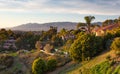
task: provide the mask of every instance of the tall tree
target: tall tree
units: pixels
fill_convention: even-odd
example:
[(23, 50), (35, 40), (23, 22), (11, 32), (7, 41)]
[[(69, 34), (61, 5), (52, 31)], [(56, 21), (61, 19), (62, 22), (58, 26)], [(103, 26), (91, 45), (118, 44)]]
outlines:
[(85, 16), (84, 18), (86, 22), (88, 28), (88, 32), (91, 33), (90, 26), (91, 26), (91, 22), (96, 18), (93, 16)]

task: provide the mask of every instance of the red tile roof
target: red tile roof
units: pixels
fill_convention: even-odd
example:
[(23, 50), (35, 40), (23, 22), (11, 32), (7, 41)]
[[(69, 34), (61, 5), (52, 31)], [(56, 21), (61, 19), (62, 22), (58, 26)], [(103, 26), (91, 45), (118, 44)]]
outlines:
[(104, 27), (98, 28), (100, 29), (95, 30), (96, 32), (100, 30), (106, 31), (107, 30), (111, 30), (120, 26), (120, 25), (116, 24), (112, 24)]

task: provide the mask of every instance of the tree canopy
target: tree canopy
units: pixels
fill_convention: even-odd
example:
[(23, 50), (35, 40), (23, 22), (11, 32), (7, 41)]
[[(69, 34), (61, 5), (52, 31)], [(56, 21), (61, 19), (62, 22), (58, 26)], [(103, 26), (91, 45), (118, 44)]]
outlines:
[(78, 40), (77, 38), (71, 46), (70, 49), (70, 56), (71, 56), (73, 60), (78, 61), (83, 61), (87, 59), (88, 58), (92, 57), (102, 49), (102, 41), (101, 37), (95, 37), (94, 35), (88, 34), (82, 34), (84, 35), (80, 35), (78, 38)]
[(86, 22), (88, 28), (88, 32), (91, 33), (90, 26), (91, 26), (91, 22), (96, 18), (93, 16), (85, 16), (84, 18)]

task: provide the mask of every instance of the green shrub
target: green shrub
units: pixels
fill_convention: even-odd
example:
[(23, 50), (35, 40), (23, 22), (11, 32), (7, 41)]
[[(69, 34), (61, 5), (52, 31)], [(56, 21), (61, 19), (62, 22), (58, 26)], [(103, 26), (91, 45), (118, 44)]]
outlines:
[(89, 57), (90, 58), (94, 56), (95, 56), (95, 55), (100, 53), (103, 46), (102, 45), (102, 38), (100, 37), (96, 37), (95, 35), (87, 34), (83, 34), (79, 36), (73, 43), (70, 48), (70, 51), (69, 52), (71, 57), (74, 61), (78, 61), (78, 62), (82, 61), (86, 61), (84, 60), (87, 59)]
[(52, 71), (56, 68), (57, 64), (56, 60), (54, 59), (50, 59), (49, 61), (48, 59), (47, 66), (48, 71)]
[(115, 38), (111, 45), (111, 49), (118, 51), (120, 51), (120, 37), (116, 38)]
[(35, 74), (43, 74), (46, 70), (46, 65), (44, 61), (45, 60), (43, 60), (40, 58), (39, 58), (35, 60), (34, 61), (32, 65), (32, 73)]

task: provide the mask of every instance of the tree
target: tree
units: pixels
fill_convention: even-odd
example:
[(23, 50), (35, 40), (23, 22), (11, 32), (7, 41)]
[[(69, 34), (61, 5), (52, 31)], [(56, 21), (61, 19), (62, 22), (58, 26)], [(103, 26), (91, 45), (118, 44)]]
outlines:
[(13, 31), (9, 29), (8, 31), (7, 31), (9, 36), (14, 36), (14, 32)]
[(56, 35), (57, 33), (57, 27), (50, 26), (50, 29), (47, 31), (42, 32), (42, 34), (40, 38), (40, 41), (46, 41), (51, 40), (52, 36)]
[(68, 30), (64, 28), (62, 29), (61, 30), (59, 33), (60, 36), (62, 36), (66, 35), (68, 31), (66, 31)]
[(53, 35), (51, 39), (52, 44), (56, 47), (61, 46), (63, 45), (63, 41), (62, 38), (57, 35)]
[(34, 61), (32, 65), (32, 73), (35, 74), (43, 74), (46, 70), (46, 65), (44, 61), (45, 60), (43, 60), (40, 58), (39, 58), (35, 60)]
[(117, 39), (116, 37), (112, 43), (110, 48), (117, 51), (120, 51), (120, 37), (117, 37)]
[(106, 20), (102, 23), (102, 26), (105, 26), (113, 24), (115, 21), (116, 20), (108, 19)]
[(63, 47), (64, 49), (64, 51), (69, 51), (70, 47), (73, 42), (73, 41), (74, 40), (71, 39), (67, 40), (67, 41)]
[(91, 22), (96, 18), (93, 16), (85, 16), (84, 18), (86, 22), (88, 28), (88, 32), (91, 33), (90, 26), (91, 28)]
[(92, 57), (98, 53), (98, 50), (99, 52), (102, 48), (101, 49), (102, 45), (102, 39), (94, 36), (95, 35), (87, 34), (83, 34), (82, 36), (82, 32), (80, 36), (79, 34), (78, 40), (77, 38), (71, 46), (70, 49), (69, 53), (70, 51), (70, 55), (73, 60), (78, 61), (83, 61), (87, 59)]
[(40, 41), (37, 41), (35, 45), (36, 48), (40, 50), (41, 50), (43, 46)]
[(52, 52), (53, 48), (53, 45), (49, 44), (46, 44), (44, 48), (44, 50), (48, 53)]
[(57, 64), (57, 61), (54, 59), (50, 59), (49, 61), (48, 59), (47, 66), (48, 71), (52, 71), (56, 68)]
[(26, 33), (21, 35), (21, 36), (16, 39), (16, 44), (19, 49), (25, 49), (30, 50), (34, 48), (35, 48), (35, 44), (37, 40), (38, 41), (39, 40), (39, 36), (38, 35), (34, 35), (33, 32), (26, 32)]

